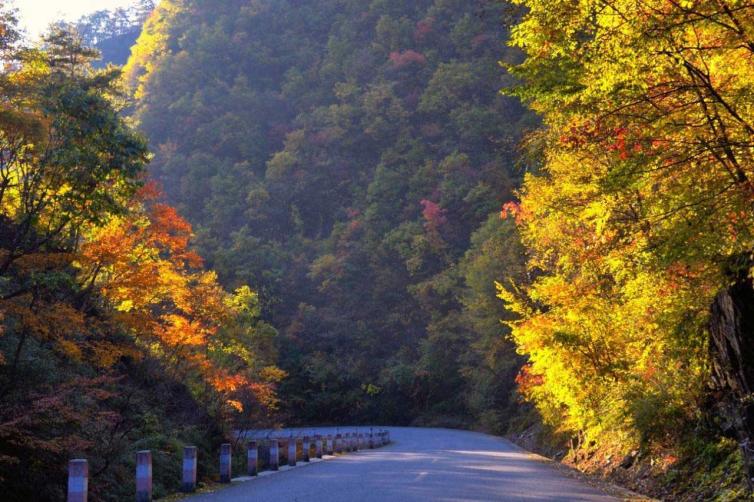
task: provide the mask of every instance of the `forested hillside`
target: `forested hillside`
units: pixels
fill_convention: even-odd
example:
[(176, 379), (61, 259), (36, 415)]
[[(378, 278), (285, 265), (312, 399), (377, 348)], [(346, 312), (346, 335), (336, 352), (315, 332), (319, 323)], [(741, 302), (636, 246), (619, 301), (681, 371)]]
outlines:
[(523, 254), (511, 221), (500, 220), (499, 210), (521, 178), (515, 162), (523, 132), (538, 122), (513, 99), (498, 93), (510, 83), (498, 60), (515, 61), (517, 52), (505, 46), (504, 5), (490, 0), (381, 0), (253, 1), (163, 0), (147, 23), (126, 68), (126, 77), (137, 98), (135, 117), (156, 155), (149, 169), (168, 197), (196, 228), (198, 249), (229, 289), (247, 282), (260, 289), (264, 317), (279, 329), (280, 366), (288, 373), (279, 393), (290, 420), (304, 423), (365, 421), (476, 424), (498, 431), (504, 430), (520, 361), (499, 320), (507, 315), (495, 297), (494, 280), (505, 281), (523, 274)]
[(138, 0), (129, 8), (120, 8), (112, 10), (100, 10), (82, 17), (75, 22), (73, 26), (86, 46), (97, 49), (100, 53), (100, 57), (91, 64), (96, 67), (103, 67), (109, 64), (121, 66), (125, 64), (130, 54), (130, 50), (140, 34), (144, 22), (154, 9), (156, 3), (152, 0)]

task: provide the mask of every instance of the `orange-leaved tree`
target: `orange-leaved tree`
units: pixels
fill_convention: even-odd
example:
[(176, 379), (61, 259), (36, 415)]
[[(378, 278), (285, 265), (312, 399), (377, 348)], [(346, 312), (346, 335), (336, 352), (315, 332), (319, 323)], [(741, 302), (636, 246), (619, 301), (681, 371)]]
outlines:
[[(276, 406), (273, 384), (283, 376), (274, 366), (273, 328), (258, 320), (257, 296), (246, 286), (229, 295), (219, 284), (215, 273), (202, 269), (202, 259), (188, 247), (193, 229), (172, 207), (158, 202), (154, 185), (149, 184), (131, 201), (127, 214), (113, 217), (105, 225), (92, 228), (77, 257), (81, 282), (100, 293), (91, 301), (106, 301), (111, 304), (113, 322), (127, 331), (147, 353), (164, 363), (175, 379), (188, 383), (197, 397), (220, 410), (244, 411), (243, 403), (255, 402), (269, 409)], [(117, 352), (108, 351), (104, 358), (112, 359)]]

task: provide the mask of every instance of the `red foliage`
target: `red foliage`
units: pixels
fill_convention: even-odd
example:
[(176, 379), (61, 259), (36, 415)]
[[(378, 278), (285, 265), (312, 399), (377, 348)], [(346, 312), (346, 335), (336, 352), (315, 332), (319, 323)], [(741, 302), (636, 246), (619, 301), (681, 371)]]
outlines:
[(506, 219), (512, 217), (517, 224), (521, 223), (521, 207), (519, 203), (514, 201), (510, 201), (502, 205), (501, 215), (501, 219)]
[(424, 55), (416, 51), (410, 49), (402, 52), (392, 51), (389, 57), (390, 61), (395, 69), (402, 69), (412, 65), (418, 65), (423, 66), (427, 64), (427, 60)]
[(420, 21), (416, 24), (416, 28), (414, 34), (414, 39), (418, 42), (422, 42), (434, 31), (433, 28), (435, 20), (433, 17), (429, 17)]
[(427, 199), (420, 200), (420, 203), (423, 207), (423, 216), (426, 221), (425, 225), (428, 229), (435, 230), (447, 222), (444, 209), (442, 209), (440, 205)]
[(517, 385), (520, 393), (525, 395), (530, 392), (533, 388), (544, 384), (544, 378), (542, 375), (538, 375), (531, 372), (532, 368), (531, 364), (525, 364), (520, 370), (515, 379)]

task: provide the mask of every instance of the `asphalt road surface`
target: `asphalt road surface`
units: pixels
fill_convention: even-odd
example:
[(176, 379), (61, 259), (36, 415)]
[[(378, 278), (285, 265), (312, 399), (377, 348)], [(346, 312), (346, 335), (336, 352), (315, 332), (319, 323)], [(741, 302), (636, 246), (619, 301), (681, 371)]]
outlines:
[[(215, 492), (189, 497), (190, 502), (274, 501), (279, 502), (308, 501), (348, 502), (481, 501), (618, 501), (577, 479), (570, 477), (543, 460), (520, 449), (504, 439), (478, 433), (441, 429), (399, 428), (389, 427), (393, 444), (376, 449), (350, 453), (297, 467), (241, 482)], [(316, 429), (320, 433), (332, 433), (333, 429)], [(315, 430), (307, 429), (310, 434)]]

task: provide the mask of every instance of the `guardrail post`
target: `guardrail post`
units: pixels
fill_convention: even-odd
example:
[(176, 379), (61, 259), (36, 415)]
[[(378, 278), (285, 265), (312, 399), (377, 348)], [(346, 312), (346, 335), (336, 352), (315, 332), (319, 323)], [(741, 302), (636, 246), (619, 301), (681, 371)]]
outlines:
[(330, 433), (326, 437), (326, 454), (329, 455), (333, 455), (334, 452), (333, 437)]
[(220, 452), (220, 483), (230, 483), (231, 481), (232, 470), (231, 451), (231, 443), (225, 443), (221, 445)]
[(147, 450), (137, 451), (136, 468), (136, 502), (151, 502), (152, 498), (152, 458), (151, 451)]
[(318, 458), (322, 458), (322, 438), (323, 437), (318, 434), (314, 437), (314, 455)]
[(186, 446), (184, 449), (182, 473), (182, 484), (181, 488), (183, 492), (188, 493), (194, 492), (196, 488), (197, 476), (197, 447), (193, 446)]
[(340, 434), (336, 434), (334, 440), (334, 449), (336, 454), (342, 454), (343, 452), (342, 435)]
[(290, 437), (288, 441), (288, 465), (292, 467), (296, 466), (296, 441), (294, 438)]
[(87, 502), (88, 494), (88, 480), (89, 474), (88, 465), (88, 461), (84, 459), (74, 459), (69, 461), (68, 475), (67, 502)]
[(270, 470), (275, 471), (279, 470), (279, 443), (277, 439), (270, 439)]
[(310, 450), (311, 442), (309, 436), (304, 436), (303, 439), (303, 456), (302, 460), (305, 462), (309, 462), (310, 460)]
[(258, 459), (258, 449), (257, 442), (254, 440), (248, 442), (247, 456), (248, 466), (248, 476), (257, 476), (258, 472), (258, 465), (257, 467)]

